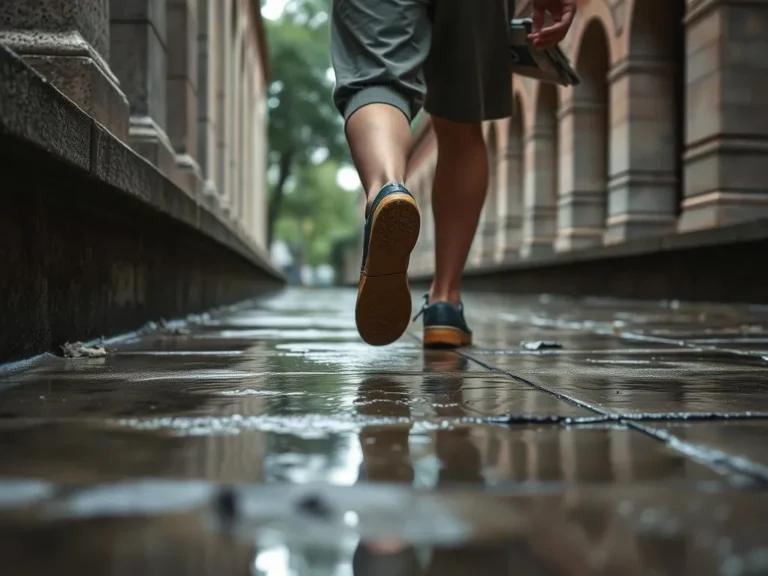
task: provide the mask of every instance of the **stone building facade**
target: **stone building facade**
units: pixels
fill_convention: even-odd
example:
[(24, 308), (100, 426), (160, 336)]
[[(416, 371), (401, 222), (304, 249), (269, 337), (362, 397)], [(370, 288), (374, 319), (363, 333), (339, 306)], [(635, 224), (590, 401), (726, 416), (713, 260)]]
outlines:
[(208, 208), (258, 248), (266, 249), (266, 92), (268, 69), (264, 31), (258, 3), (250, 0), (3, 0), (0, 12), (0, 42), (18, 54), (93, 117), (162, 172), (183, 191)]
[[(768, 0), (584, 0), (563, 47), (581, 75), (582, 84), (574, 88), (562, 88), (517, 77), (513, 79), (514, 117), (485, 125), (490, 169), (489, 191), (467, 268), (480, 268), (635, 239), (719, 227), (768, 216), (768, 32)], [(416, 127), (407, 180), (423, 208), (429, 205), (438, 150), (427, 116)], [(433, 269), (434, 227), (429, 209), (423, 209), (422, 234), (412, 260), (412, 273), (425, 275)], [(530, 15), (530, 0), (518, 1), (518, 16)]]

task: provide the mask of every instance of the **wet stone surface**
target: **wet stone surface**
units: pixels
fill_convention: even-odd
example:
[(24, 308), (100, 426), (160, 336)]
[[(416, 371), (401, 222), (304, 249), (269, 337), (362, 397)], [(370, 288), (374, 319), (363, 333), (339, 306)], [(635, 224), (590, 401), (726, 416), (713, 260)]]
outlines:
[[(106, 358), (68, 359), (50, 356), (0, 373), (0, 546), (5, 574), (100, 574), (399, 575), (768, 574), (768, 443), (768, 309), (742, 307), (474, 295), (465, 300), (477, 345), (460, 352), (422, 350), (417, 326), (392, 347), (370, 348), (359, 340), (353, 323), (354, 291), (288, 291), (271, 298), (108, 342)], [(556, 342), (558, 347), (527, 350), (524, 341)]]

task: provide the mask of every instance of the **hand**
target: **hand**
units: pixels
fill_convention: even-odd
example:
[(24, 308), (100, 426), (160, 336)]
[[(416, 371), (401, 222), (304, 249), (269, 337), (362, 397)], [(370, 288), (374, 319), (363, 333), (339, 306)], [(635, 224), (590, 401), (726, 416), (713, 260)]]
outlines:
[[(576, 11), (576, 0), (533, 0), (533, 18), (532, 33), (528, 36), (536, 49), (545, 49), (557, 44), (564, 39), (574, 19)], [(547, 12), (551, 15), (552, 23), (544, 28), (545, 15)]]

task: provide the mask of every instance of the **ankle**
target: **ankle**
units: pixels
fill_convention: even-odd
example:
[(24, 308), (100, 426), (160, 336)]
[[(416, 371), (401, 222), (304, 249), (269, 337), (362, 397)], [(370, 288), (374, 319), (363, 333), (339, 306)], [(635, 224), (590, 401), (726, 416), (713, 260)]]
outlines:
[(371, 187), (365, 191), (366, 200), (365, 213), (365, 217), (367, 218), (370, 212), (370, 208), (381, 190), (390, 184), (399, 184), (404, 186), (402, 180), (396, 179), (388, 179), (390, 180), (378, 181)]
[(460, 289), (440, 289), (433, 286), (429, 292), (429, 304), (437, 302), (448, 302), (454, 305), (459, 305), (461, 298)]

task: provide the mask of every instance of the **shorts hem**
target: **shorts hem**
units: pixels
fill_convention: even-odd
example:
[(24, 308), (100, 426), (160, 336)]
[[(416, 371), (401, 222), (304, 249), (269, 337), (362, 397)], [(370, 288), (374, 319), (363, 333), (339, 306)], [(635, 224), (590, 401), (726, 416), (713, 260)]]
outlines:
[(349, 98), (345, 108), (344, 119), (346, 123), (353, 114), (361, 108), (370, 104), (386, 104), (394, 107), (400, 110), (406, 117), (409, 123), (412, 119), (412, 114), (411, 105), (408, 99), (395, 90), (385, 86), (369, 86), (359, 90)]

